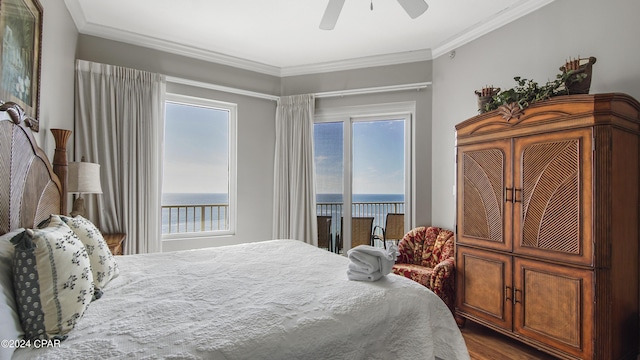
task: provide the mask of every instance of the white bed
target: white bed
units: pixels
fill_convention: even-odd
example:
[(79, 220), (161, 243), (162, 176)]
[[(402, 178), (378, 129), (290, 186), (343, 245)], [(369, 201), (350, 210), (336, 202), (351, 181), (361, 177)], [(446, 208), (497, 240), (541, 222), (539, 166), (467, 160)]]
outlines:
[(405, 278), (391, 274), (377, 282), (350, 282), (346, 275), (348, 259), (294, 240), (275, 240), (263, 242), (199, 250), (118, 257), (120, 275), (109, 283), (102, 298), (93, 302), (77, 325), (60, 347), (39, 350), (21, 349), (14, 353), (14, 359), (50, 358), (55, 359), (129, 358), (216, 359), (434, 359), (468, 359), (464, 341), (449, 310), (437, 296), (424, 287)]
[[(116, 258), (120, 274), (102, 288), (103, 296), (91, 303), (60, 346), (45, 348), (22, 348), (13, 352), (13, 359), (382, 359), (430, 359), (463, 360), (469, 358), (464, 341), (449, 310), (439, 297), (423, 286), (406, 278), (391, 274), (376, 282), (348, 281), (346, 274), (349, 259), (295, 240), (275, 240), (239, 245), (179, 252), (124, 256)], [(61, 186), (48, 161), (20, 120), (0, 120), (0, 199), (0, 234), (33, 226), (62, 208), (60, 200)], [(10, 247), (0, 245), (0, 314), (2, 318), (1, 337), (17, 336), (19, 326), (11, 280)], [(9, 349), (0, 349), (0, 357), (11, 356)]]

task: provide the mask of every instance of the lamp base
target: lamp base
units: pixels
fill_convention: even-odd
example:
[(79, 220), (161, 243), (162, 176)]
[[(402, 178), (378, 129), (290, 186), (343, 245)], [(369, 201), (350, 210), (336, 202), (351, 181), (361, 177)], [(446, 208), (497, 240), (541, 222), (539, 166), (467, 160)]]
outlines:
[(73, 217), (79, 215), (82, 217), (86, 216), (85, 215), (85, 210), (84, 199), (81, 197), (79, 197), (74, 200), (73, 204), (73, 208), (70, 214)]

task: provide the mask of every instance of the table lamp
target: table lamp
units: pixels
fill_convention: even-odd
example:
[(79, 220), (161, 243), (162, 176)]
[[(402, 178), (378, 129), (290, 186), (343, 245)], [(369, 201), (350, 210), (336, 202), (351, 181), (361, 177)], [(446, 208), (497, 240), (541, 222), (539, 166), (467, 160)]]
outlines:
[(84, 199), (82, 198), (82, 194), (101, 194), (102, 192), (100, 180), (100, 164), (85, 162), (83, 156), (81, 162), (72, 162), (68, 164), (68, 185), (67, 189), (69, 193), (75, 193), (79, 194), (73, 204), (73, 208), (70, 215), (74, 217), (77, 215), (84, 217), (85, 213)]

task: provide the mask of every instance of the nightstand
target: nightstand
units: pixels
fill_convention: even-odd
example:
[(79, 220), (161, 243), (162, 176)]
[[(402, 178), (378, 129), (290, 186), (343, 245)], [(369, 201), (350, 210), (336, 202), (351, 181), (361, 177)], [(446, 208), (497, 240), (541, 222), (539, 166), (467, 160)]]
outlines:
[(123, 255), (123, 244), (126, 237), (126, 233), (114, 233), (110, 234), (103, 234), (104, 239), (113, 255)]

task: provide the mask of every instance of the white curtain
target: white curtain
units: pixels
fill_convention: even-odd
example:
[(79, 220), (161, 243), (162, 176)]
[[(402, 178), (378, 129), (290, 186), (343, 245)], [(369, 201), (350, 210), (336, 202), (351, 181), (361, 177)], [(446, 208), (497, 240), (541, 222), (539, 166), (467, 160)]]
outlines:
[(274, 202), (273, 239), (297, 239), (317, 246), (317, 231), (313, 145), (313, 124), (314, 104), (315, 100), (313, 95), (297, 95), (279, 98), (276, 113), (276, 132), (274, 182)]
[(75, 161), (79, 161), (83, 155), (86, 161), (100, 163), (103, 195), (84, 195), (87, 206), (87, 217), (105, 233), (122, 232), (127, 234), (124, 246), (124, 254), (131, 254), (161, 251), (161, 213), (162, 147), (164, 127), (164, 100), (166, 81), (163, 75), (115, 66), (78, 60), (76, 65), (75, 140)]

